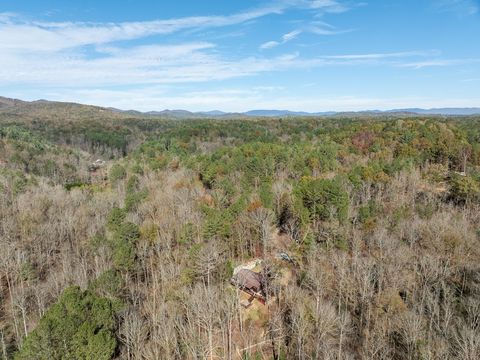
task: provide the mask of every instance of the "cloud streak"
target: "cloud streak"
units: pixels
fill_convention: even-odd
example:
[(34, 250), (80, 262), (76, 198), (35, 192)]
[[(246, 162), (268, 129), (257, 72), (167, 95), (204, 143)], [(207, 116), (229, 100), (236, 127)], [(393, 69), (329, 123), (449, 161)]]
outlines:
[(435, 7), (442, 12), (449, 12), (454, 13), (460, 16), (469, 16), (477, 14), (479, 11), (479, 7), (478, 3), (474, 0), (437, 0), (435, 3)]
[(349, 29), (345, 30), (338, 30), (333, 26), (325, 22), (321, 21), (314, 21), (307, 24), (300, 28), (283, 35), (280, 41), (269, 41), (261, 44), (260, 49), (270, 49), (286, 43), (296, 38), (303, 33), (312, 33), (312, 34), (325, 36), (332, 35), (336, 35), (350, 32), (353, 31)]
[(198, 30), (236, 25), (241, 24), (273, 14), (281, 14), (288, 9), (292, 8), (324, 10), (333, 12), (339, 9), (340, 3), (331, 0), (325, 1), (286, 0), (273, 2), (265, 6), (226, 16), (199, 16), (150, 21), (136, 22), (107, 23), (69, 22), (48, 22), (30, 21), (12, 13), (0, 13), (0, 46), (1, 50), (34, 51), (59, 51), (89, 45), (99, 45), (119, 41), (132, 40), (155, 35), (168, 35), (184, 30)]
[[(12, 13), (0, 13), (0, 20), (0, 81), (4, 84), (42, 84), (48, 86), (61, 86), (66, 85), (87, 86), (145, 84), (196, 82), (222, 80), (289, 68), (311, 66), (312, 62), (291, 55), (268, 58), (250, 56), (243, 58), (226, 58), (220, 55), (216, 44), (209, 42), (189, 42), (172, 45), (158, 44), (158, 38), (147, 40), (154, 44), (147, 46), (140, 46), (127, 42), (160, 35), (164, 38), (175, 33), (185, 31), (195, 31), (244, 24), (269, 15), (281, 14), (288, 9), (294, 8), (306, 11), (339, 11), (339, 2), (331, 0), (316, 1), (308, 0), (279, 0), (260, 7), (228, 15), (198, 16), (151, 21), (110, 23), (64, 22), (33, 21)], [(295, 30), (283, 35), (281, 42), (287, 42), (292, 40), (300, 34), (302, 30)], [(263, 47), (267, 48), (277, 46), (277, 42), (270, 42)]]
[[(226, 58), (219, 53), (215, 44), (207, 42), (194, 42), (174, 45), (154, 45), (125, 48), (110, 46), (99, 47), (97, 51), (99, 56), (91, 58), (81, 53), (48, 53), (36, 52), (19, 56), (7, 53), (0, 57), (0, 83), (13, 85), (18, 84), (28, 85), (89, 87), (191, 83), (218, 81), (257, 75), (262, 73), (301, 69), (309, 69), (330, 66), (350, 66), (371, 65), (398, 66), (420, 68), (437, 64), (432, 60), (427, 59), (438, 52), (432, 51), (417, 51), (393, 53), (347, 54), (321, 56), (306, 58), (297, 53), (286, 54), (274, 57), (264, 57), (254, 56), (235, 58)], [(442, 65), (456, 64), (451, 61)], [(291, 39), (293, 34), (289, 33)]]
[(302, 31), (297, 29), (283, 35), (281, 41), (270, 41), (265, 43), (260, 46), (260, 49), (270, 49), (286, 43), (294, 39), (299, 36), (302, 32)]
[[(0, 81), (4, 84), (42, 84), (46, 86), (62, 86), (66, 85), (87, 86), (177, 83), (215, 81), (247, 76), (269, 71), (325, 65), (328, 61), (324, 59), (302, 59), (297, 55), (286, 55), (269, 58), (261, 57), (229, 58), (219, 55), (218, 46), (210, 42), (189, 42), (172, 45), (158, 44), (158, 39), (152, 39), (153, 44), (148, 46), (133, 45), (127, 42), (160, 35), (164, 37), (183, 31), (195, 31), (244, 24), (263, 17), (282, 13), (293, 8), (304, 11), (320, 11), (337, 13), (346, 10), (337, 0), (277, 0), (260, 7), (228, 15), (196, 16), (153, 21), (108, 23), (33, 21), (12, 13), (0, 13)], [(271, 41), (261, 46), (266, 49), (291, 41), (301, 34), (303, 30), (296, 29), (283, 35), (279, 42)]]
[(473, 58), (471, 59), (436, 59), (421, 61), (403, 63), (398, 65), (400, 67), (417, 69), (421, 69), (429, 67), (442, 67), (460, 65), (464, 65), (471, 64), (480, 63), (480, 59)]
[(154, 35), (167, 35), (183, 30), (228, 26), (238, 24), (264, 16), (280, 12), (284, 9), (280, 7), (270, 7), (228, 16), (192, 17), (154, 21), (99, 24), (91, 23), (56, 23), (28, 22), (17, 19), (11, 22), (11, 17), (0, 23), (0, 48), (4, 50), (33, 51), (59, 51), (83, 46), (104, 44), (118, 41), (138, 39)]

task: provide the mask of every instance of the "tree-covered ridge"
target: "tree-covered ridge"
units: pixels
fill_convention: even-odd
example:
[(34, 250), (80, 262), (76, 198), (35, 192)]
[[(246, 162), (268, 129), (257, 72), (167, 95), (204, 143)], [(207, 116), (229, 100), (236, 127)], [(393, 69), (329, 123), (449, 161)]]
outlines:
[(14, 125), (4, 126), (0, 124), (0, 163), (4, 165), (4, 169), (22, 174), (21, 177), (36, 176), (46, 178), (56, 184), (68, 184), (77, 181), (85, 180), (86, 175), (83, 169), (88, 160), (86, 155), (76, 149), (59, 146), (23, 127)]
[[(185, 121), (101, 114), (88, 107), (83, 114), (68, 115), (73, 108), (68, 107), (52, 117), (46, 108), (38, 112), (39, 122), (31, 113), (0, 117), (0, 347), (0, 358), (125, 358), (129, 359), (262, 358), (384, 359), (449, 358), (476, 359), (480, 353), (478, 311), (480, 304), (479, 260), (480, 222), (480, 118), (391, 117), (199, 120)], [(272, 284), (267, 307), (240, 308), (238, 295), (228, 282), (236, 265), (263, 258)], [(99, 158), (107, 162), (92, 172), (90, 165)], [(295, 260), (290, 264), (278, 257), (284, 251)]]

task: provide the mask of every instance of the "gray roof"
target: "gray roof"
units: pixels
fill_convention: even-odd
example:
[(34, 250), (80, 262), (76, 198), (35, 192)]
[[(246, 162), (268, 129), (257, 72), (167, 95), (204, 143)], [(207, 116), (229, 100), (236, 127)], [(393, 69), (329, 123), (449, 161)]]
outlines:
[(246, 288), (255, 292), (261, 292), (263, 289), (263, 276), (259, 273), (257, 273), (247, 269), (242, 269), (235, 275), (234, 279), (237, 285), (237, 286)]

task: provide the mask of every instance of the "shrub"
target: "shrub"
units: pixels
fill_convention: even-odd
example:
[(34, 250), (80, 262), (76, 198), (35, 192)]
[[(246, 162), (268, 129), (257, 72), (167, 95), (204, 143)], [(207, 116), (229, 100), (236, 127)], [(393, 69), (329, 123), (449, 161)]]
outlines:
[(455, 175), (450, 178), (449, 182), (450, 188), (450, 196), (452, 200), (458, 203), (464, 203), (470, 201), (477, 201), (480, 197), (480, 186), (478, 182), (470, 176), (465, 176)]
[(132, 270), (134, 266), (135, 254), (135, 250), (133, 244), (124, 242), (116, 244), (113, 250), (113, 260), (115, 267), (119, 270), (127, 271)]
[(375, 218), (381, 212), (381, 208), (374, 200), (370, 199), (367, 204), (359, 208), (358, 213), (358, 219), (361, 223), (365, 223), (370, 220)]
[(29, 281), (33, 280), (37, 278), (37, 275), (36, 270), (34, 266), (31, 262), (25, 262), (21, 267), (20, 271), (20, 275), (23, 281)]
[(126, 187), (127, 192), (134, 192), (138, 190), (139, 186), (139, 180), (137, 176), (135, 174), (128, 179)]
[(259, 189), (259, 195), (263, 205), (266, 208), (272, 208), (273, 206), (273, 201), (274, 195), (272, 191), (272, 187), (271, 183), (266, 182), (262, 182)]
[(126, 222), (126, 223), (121, 224), (116, 232), (116, 237), (123, 242), (133, 243), (134, 242), (140, 237), (140, 232), (138, 226), (135, 224), (130, 222)]
[(114, 231), (119, 228), (121, 224), (125, 221), (126, 215), (126, 211), (123, 209), (116, 207), (114, 207), (110, 212), (108, 216), (107, 217), (107, 227), (110, 231)]
[(134, 166), (133, 164), (132, 171), (134, 174), (143, 175), (144, 173), (143, 167), (139, 164), (137, 162)]
[(178, 236), (178, 243), (182, 245), (187, 245), (193, 243), (195, 234), (194, 232), (194, 228), (193, 224), (189, 222), (189, 223), (184, 224), (180, 230)]
[(99, 232), (92, 237), (91, 238), (89, 242), (89, 246), (91, 250), (92, 250), (96, 253), (102, 246), (108, 245), (108, 241), (104, 234), (104, 233)]
[(115, 182), (119, 180), (124, 179), (126, 176), (127, 175), (126, 170), (122, 165), (118, 164), (114, 164), (111, 168), (109, 173), (109, 177), (111, 182)]
[(125, 283), (123, 279), (119, 273), (111, 269), (104, 272), (97, 278), (90, 283), (89, 288), (97, 294), (111, 298), (117, 298), (121, 297), (122, 293)]
[(135, 246), (136, 242), (140, 237), (140, 232), (137, 225), (129, 222), (123, 223), (116, 230), (112, 240), (113, 256), (114, 265), (117, 269), (127, 271), (133, 269), (135, 261)]
[(127, 194), (125, 200), (125, 209), (126, 211), (130, 211), (135, 210), (140, 203), (148, 196), (148, 192), (147, 190), (143, 190), (141, 191)]
[(64, 185), (64, 188), (68, 191), (69, 191), (75, 188), (82, 188), (80, 187), (87, 185), (84, 182), (80, 181), (76, 180), (78, 181), (69, 182)]

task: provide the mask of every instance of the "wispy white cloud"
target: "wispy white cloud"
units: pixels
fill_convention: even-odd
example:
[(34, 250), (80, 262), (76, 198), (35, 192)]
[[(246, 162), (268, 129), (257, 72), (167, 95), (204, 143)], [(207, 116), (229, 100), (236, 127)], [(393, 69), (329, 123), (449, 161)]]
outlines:
[[(138, 22), (104, 23), (35, 21), (12, 13), (0, 13), (0, 81), (4, 84), (44, 84), (48, 86), (59, 86), (73, 83), (80, 86), (147, 84), (208, 81), (228, 79), (298, 66), (312, 66), (308, 60), (297, 60), (296, 56), (233, 58), (221, 56), (215, 44), (208, 42), (177, 43), (176, 45), (159, 45), (157, 39), (149, 46), (139, 46), (124, 41), (142, 39), (155, 35), (167, 35), (186, 30), (201, 30), (242, 24), (269, 15), (280, 14), (290, 8), (307, 9), (328, 9), (338, 6), (338, 1), (277, 0), (257, 8), (229, 15), (200, 16)], [(300, 34), (301, 30), (294, 30), (284, 35), (280, 41), (285, 42), (291, 41)], [(279, 42), (264, 43), (264, 48), (275, 47)]]
[(335, 30), (327, 29), (316, 26), (310, 26), (312, 27), (308, 27), (308, 31), (314, 34), (319, 35), (335, 35), (345, 33), (352, 31), (353, 30), (338, 30), (340, 31)]
[(230, 15), (220, 16), (198, 16), (139, 22), (104, 23), (68, 22), (49, 22), (31, 21), (15, 14), (9, 13), (0, 13), (0, 46), (1, 50), (42, 51), (58, 51), (88, 45), (96, 45), (125, 40), (131, 40), (154, 35), (165, 35), (184, 30), (216, 28), (240, 24), (273, 14), (280, 14), (290, 8), (317, 9), (322, 9), (334, 11), (340, 5), (337, 1), (329, 0), (316, 1), (306, 0), (284, 0), (272, 2), (265, 6)]
[[(144, 22), (138, 23), (103, 24), (99, 25), (94, 24), (76, 23), (27, 23), (3, 24), (0, 28), (0, 47), (3, 49), (8, 49), (28, 51), (56, 51), (88, 45), (103, 44), (123, 40), (128, 40), (135, 39), (157, 34), (168, 34), (183, 28), (198, 26), (204, 26), (208, 23), (212, 24), (220, 19), (193, 18), (191, 19), (179, 19), (172, 21)], [(225, 23), (223, 18), (220, 22)]]
[(18, 15), (14, 13), (8, 12), (1, 12), (0, 15), (0, 23), (7, 23), (12, 22), (10, 21), (18, 16)]
[(300, 30), (294, 30), (288, 33), (283, 35), (282, 38), (283, 42), (287, 42), (294, 39), (303, 32)]
[(310, 0), (312, 1), (307, 1), (308, 4), (311, 9), (319, 9), (325, 12), (332, 13), (340, 13), (348, 11), (351, 8), (345, 4), (338, 1), (330, 0)]
[(30, 21), (14, 14), (4, 13), (0, 15), (0, 49), (5, 50), (44, 51), (56, 51), (89, 45), (103, 44), (123, 40), (131, 40), (150, 36), (171, 34), (183, 30), (221, 27), (239, 24), (269, 15), (282, 13), (288, 6), (282, 3), (273, 3), (271, 5), (227, 16), (204, 16), (177, 18), (168, 20), (162, 20), (138, 22), (108, 23), (60, 22), (46, 22)]
[(351, 29), (337, 29), (333, 26), (324, 22), (315, 21), (304, 27), (303, 31), (307, 32), (314, 33), (313, 34), (325, 36), (326, 35), (335, 35), (347, 33), (354, 31)]
[(382, 53), (356, 54), (339, 55), (325, 56), (324, 58), (343, 60), (373, 60), (393, 58), (401, 58), (418, 57), (435, 56), (440, 54), (438, 50), (431, 50), (427, 51), (412, 51), (404, 52)]
[[(0, 84), (4, 86), (16, 85), (49, 88), (99, 88), (107, 86), (127, 87), (132, 86), (147, 87), (200, 82), (215, 82), (272, 72), (299, 69), (309, 69), (330, 66), (359, 66), (363, 65), (396, 66), (418, 69), (429, 66), (442, 66), (462, 64), (459, 60), (440, 60), (438, 52), (430, 51), (330, 55), (326, 56), (304, 57), (299, 53), (285, 54), (281, 56), (267, 56), (263, 53), (249, 56), (235, 55), (222, 53), (218, 46), (210, 41), (178, 42), (174, 45), (161, 44), (157, 40), (147, 47), (117, 42), (123, 40), (142, 39), (152, 35), (169, 34), (184, 30), (193, 30), (220, 27), (244, 23), (268, 15), (278, 14), (293, 7), (314, 11), (322, 9), (332, 12), (340, 11), (339, 2), (330, 0), (318, 1), (294, 0), (282, 0), (263, 7), (226, 16), (193, 17), (141, 22), (108, 23), (104, 24), (61, 22), (40, 22), (23, 19), (16, 14), (0, 14)], [(267, 49), (295, 39), (309, 29), (299, 27), (281, 36), (278, 40), (265, 43), (262, 48)], [(331, 33), (336, 31), (334, 27), (324, 22), (316, 21), (310, 24)]]
[(478, 13), (480, 8), (477, 0), (435, 0), (434, 5), (439, 11), (446, 12), (451, 12), (456, 14), (460, 16), (467, 16), (474, 15)]
[(260, 49), (270, 49), (272, 48), (288, 42), (296, 38), (303, 33), (310, 33), (318, 35), (334, 35), (346, 33), (352, 31), (351, 29), (343, 30), (338, 30), (333, 26), (325, 22), (321, 21), (314, 21), (303, 25), (302, 27), (285, 34), (282, 36), (280, 41), (269, 41), (264, 43), (260, 45)]
[[(150, 21), (110, 23), (64, 22), (35, 21), (17, 14), (7, 13), (0, 14), (0, 81), (4, 84), (44, 84), (48, 86), (59, 86), (73, 83), (79, 86), (146, 84), (210, 81), (220, 80), (291, 68), (318, 66), (327, 62), (323, 59), (301, 59), (298, 55), (267, 58), (262, 57), (230, 58), (221, 55), (215, 44), (208, 42), (177, 43), (176, 45), (160, 45), (157, 37), (151, 46), (139, 46), (124, 41), (143, 39), (155, 35), (169, 35), (182, 31), (193, 31), (217, 28), (242, 24), (270, 15), (281, 14), (287, 10), (294, 8), (306, 11), (317, 11), (340, 12), (340, 2), (332, 0), (276, 0), (259, 7), (229, 15), (199, 16)], [(283, 35), (279, 41), (271, 41), (262, 45), (263, 50), (294, 40), (304, 30), (296, 29)]]
[(275, 47), (281, 44), (280, 42), (276, 41), (269, 41), (262, 44), (261, 44), (260, 48), (263, 49), (270, 49)]
[(176, 45), (162, 46), (157, 45), (128, 48), (105, 47), (100, 49), (103, 56), (92, 58), (87, 57), (81, 54), (50, 53), (44, 54), (35, 53), (20, 57), (12, 54), (0, 57), (0, 84), (31, 84), (51, 86), (58, 86), (74, 84), (79, 87), (88, 86), (146, 84), (160, 84), (215, 81), (236, 78), (267, 72), (303, 67), (313, 66), (314, 62), (307, 59), (301, 59), (298, 54), (289, 54), (270, 58), (252, 57), (229, 59), (223, 57), (215, 51), (215, 45), (210, 43), (189, 43)]
[(436, 59), (421, 61), (410, 62), (398, 64), (399, 67), (419, 69), (430, 67), (440, 67), (471, 64), (480, 63), (480, 59), (474, 58), (470, 59)]
[(303, 32), (302, 31), (297, 29), (283, 35), (281, 39), (281, 41), (269, 41), (262, 44), (261, 43), (260, 49), (270, 49), (286, 43), (294, 39)]
[(286, 54), (274, 57), (264, 57), (254, 56), (235, 58), (227, 58), (218, 52), (215, 44), (204, 42), (195, 42), (173, 45), (154, 45), (123, 48), (110, 45), (97, 46), (97, 56), (92, 58), (80, 52), (34, 52), (20, 55), (6, 51), (0, 58), (0, 84), (11, 84), (58, 86), (93, 87), (98, 86), (123, 86), (139, 84), (165, 84), (217, 81), (261, 74), (261, 73), (332, 66), (378, 65), (389, 66), (399, 66), (419, 68), (428, 65), (432, 65), (431, 61), (421, 59), (434, 55), (436, 51), (417, 51), (393, 53), (347, 54), (321, 56), (306, 58), (297, 53)]

